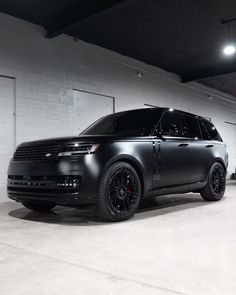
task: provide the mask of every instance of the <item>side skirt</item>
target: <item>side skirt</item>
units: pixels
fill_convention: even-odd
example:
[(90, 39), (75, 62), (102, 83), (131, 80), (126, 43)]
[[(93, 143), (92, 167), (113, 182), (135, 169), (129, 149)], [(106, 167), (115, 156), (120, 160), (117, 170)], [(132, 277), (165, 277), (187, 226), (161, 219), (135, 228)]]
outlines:
[(147, 194), (147, 196), (156, 196), (160, 195), (177, 194), (186, 193), (195, 192), (200, 190), (206, 186), (207, 182), (205, 181), (203, 182), (199, 182), (191, 184), (182, 185), (170, 187), (161, 188), (153, 190), (151, 194)]

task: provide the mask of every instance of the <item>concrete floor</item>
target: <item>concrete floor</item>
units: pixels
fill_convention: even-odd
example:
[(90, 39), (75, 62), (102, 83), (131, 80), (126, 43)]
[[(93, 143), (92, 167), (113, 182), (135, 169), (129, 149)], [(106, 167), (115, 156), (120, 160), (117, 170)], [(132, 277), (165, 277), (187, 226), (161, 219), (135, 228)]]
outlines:
[(75, 209), (58, 207), (50, 214), (33, 213), (14, 202), (5, 203), (0, 205), (0, 295), (23, 295), (66, 294), (99, 295), (154, 294), (166, 295), (177, 294), (206, 295), (223, 294), (228, 295), (235, 294), (236, 286), (236, 183), (230, 182), (227, 187), (226, 197), (220, 202), (214, 203), (205, 203), (198, 194), (194, 194), (160, 197), (155, 200), (144, 202), (139, 211), (130, 221), (121, 223), (110, 223), (101, 221)]

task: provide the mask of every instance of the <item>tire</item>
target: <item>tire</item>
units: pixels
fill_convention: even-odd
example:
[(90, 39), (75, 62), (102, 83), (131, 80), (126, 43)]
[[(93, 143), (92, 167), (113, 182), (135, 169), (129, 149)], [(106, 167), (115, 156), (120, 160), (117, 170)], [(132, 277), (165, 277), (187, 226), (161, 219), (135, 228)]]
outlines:
[(112, 165), (105, 173), (102, 178), (100, 183), (99, 190), (98, 198), (96, 208), (96, 212), (98, 216), (104, 219), (111, 221), (121, 221), (128, 220), (136, 211), (139, 205), (142, 194), (141, 182), (137, 173), (135, 169), (129, 164), (125, 162), (117, 162)]
[(213, 164), (209, 173), (206, 187), (201, 191), (201, 195), (204, 200), (209, 201), (217, 201), (221, 200), (224, 195), (225, 191), (226, 181), (226, 172), (224, 168), (219, 162)]
[(51, 203), (44, 203), (38, 202), (24, 201), (26, 202), (22, 202), (23, 206), (27, 208), (28, 209), (38, 212), (48, 212), (55, 207), (55, 205)]

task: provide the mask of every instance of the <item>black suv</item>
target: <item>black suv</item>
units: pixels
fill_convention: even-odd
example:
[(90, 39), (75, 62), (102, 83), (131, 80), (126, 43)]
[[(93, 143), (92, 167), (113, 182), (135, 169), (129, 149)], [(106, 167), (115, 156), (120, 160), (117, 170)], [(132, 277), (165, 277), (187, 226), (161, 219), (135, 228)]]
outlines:
[(8, 197), (20, 202), (27, 208), (38, 211), (47, 211), (58, 205), (72, 206), (76, 207), (93, 204), (97, 215), (103, 218), (114, 221), (125, 220), (131, 217), (138, 207), (142, 197), (176, 193), (199, 192), (206, 201), (218, 201), (223, 197), (225, 189), (225, 181), (228, 162), (228, 156), (225, 145), (213, 124), (207, 119), (185, 112), (167, 108), (154, 108), (152, 109), (141, 109), (117, 113), (106, 116), (97, 121), (80, 134), (80, 136), (42, 140), (24, 143), (18, 146), (10, 163), (8, 173)]

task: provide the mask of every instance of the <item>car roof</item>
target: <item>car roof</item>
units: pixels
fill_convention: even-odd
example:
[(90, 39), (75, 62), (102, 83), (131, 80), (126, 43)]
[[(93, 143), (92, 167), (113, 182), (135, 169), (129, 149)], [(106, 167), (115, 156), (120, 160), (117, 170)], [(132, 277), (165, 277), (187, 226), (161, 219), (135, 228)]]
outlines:
[(140, 111), (146, 111), (150, 110), (151, 111), (158, 110), (162, 110), (163, 112), (167, 111), (171, 109), (176, 112), (180, 114), (202, 119), (202, 120), (210, 122), (210, 120), (199, 115), (198, 115), (188, 112), (173, 108), (169, 107), (152, 107), (148, 108), (145, 108), (135, 109), (119, 112), (115, 113), (117, 114), (120, 113), (124, 113)]

